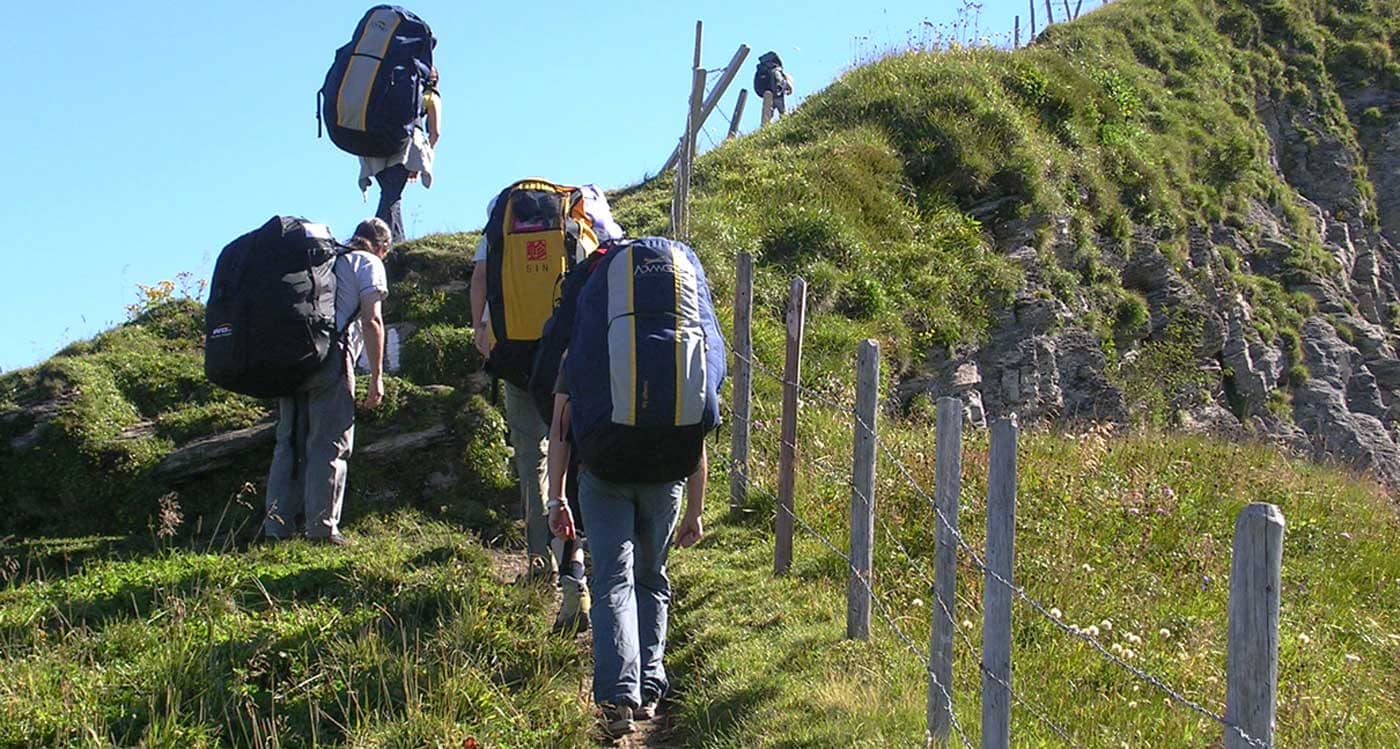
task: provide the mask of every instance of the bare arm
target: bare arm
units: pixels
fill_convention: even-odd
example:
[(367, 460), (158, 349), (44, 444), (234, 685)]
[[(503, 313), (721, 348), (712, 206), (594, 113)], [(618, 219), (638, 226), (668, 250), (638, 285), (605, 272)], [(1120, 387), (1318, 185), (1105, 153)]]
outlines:
[(698, 466), (686, 482), (686, 508), (676, 532), (675, 543), (678, 547), (685, 548), (699, 542), (704, 536), (702, 519), (708, 474), (708, 466), (707, 447), (702, 446), (702, 452)]
[(440, 136), (442, 100), (440, 96), (436, 95), (432, 97), (432, 104), (427, 109), (427, 129), (430, 146), (435, 148)]
[(568, 395), (555, 394), (553, 415), (549, 435), (547, 459), (548, 491), (550, 509), (549, 516), (549, 525), (554, 534), (561, 539), (573, 538), (575, 534), (574, 521), (567, 503), (566, 490), (567, 473), (571, 455), (571, 447), (566, 437), (570, 426), (571, 412)]
[(364, 404), (366, 408), (374, 408), (380, 403), (384, 395), (383, 372), (383, 358), (385, 346), (384, 326), (382, 316), (382, 298), (376, 291), (369, 300), (362, 300), (360, 315), (370, 373), (370, 381), (366, 398)]
[(475, 263), (470, 286), (470, 300), (472, 316), (472, 323), (475, 333), (475, 344), (482, 357), (488, 357), (490, 352), (489, 337), (483, 319), (485, 314), (487, 283), (486, 261)]

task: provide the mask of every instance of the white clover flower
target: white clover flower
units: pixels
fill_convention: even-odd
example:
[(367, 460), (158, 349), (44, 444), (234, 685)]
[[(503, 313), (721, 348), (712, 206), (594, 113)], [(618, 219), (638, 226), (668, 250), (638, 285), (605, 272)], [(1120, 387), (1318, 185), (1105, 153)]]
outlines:
[(1100, 624), (1101, 629), (1105, 631), (1111, 632), (1113, 630), (1113, 626), (1112, 621), (1108, 619), (1104, 619)]
[(1136, 658), (1136, 652), (1130, 648), (1123, 651), (1123, 658), (1126, 660), (1132, 660)]
[(911, 600), (911, 605), (916, 608), (923, 608), (924, 602), (919, 598), (915, 598)]
[(1099, 637), (1100, 631), (1098, 627), (1094, 625), (1090, 625), (1085, 631), (1087, 635), (1093, 638)]
[(1117, 643), (1113, 643), (1110, 648), (1111, 652), (1112, 652), (1116, 655), (1120, 655), (1121, 656), (1124, 651), (1124, 649), (1121, 644)]
[(961, 623), (963, 627), (967, 629), (971, 629), (974, 627), (974, 623), (968, 619), (964, 619)]
[(1062, 619), (1062, 613), (1060, 609), (1056, 608), (1051, 608), (1049, 612), (1054, 619), (1058, 620)]
[(1172, 635), (1171, 631), (1167, 628), (1161, 628), (1158, 632), (1159, 636), (1163, 638), (1170, 639)]

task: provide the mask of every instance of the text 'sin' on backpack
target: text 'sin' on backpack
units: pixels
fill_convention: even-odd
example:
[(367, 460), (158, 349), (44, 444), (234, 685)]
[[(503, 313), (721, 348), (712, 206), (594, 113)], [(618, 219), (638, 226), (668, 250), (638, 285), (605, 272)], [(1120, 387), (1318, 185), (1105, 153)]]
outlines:
[(206, 309), (205, 374), (212, 383), (228, 390), (256, 397), (291, 396), (332, 354), (338, 352), (335, 305), (336, 283), (334, 260), (342, 249), (326, 226), (296, 217), (275, 216), (261, 227), (234, 240), (220, 252), (210, 285)]
[(537, 179), (526, 179), (509, 186), (497, 196), (485, 230), (487, 245), (487, 299), (490, 349), (486, 368), (494, 375), (523, 388), (528, 387), (536, 346), (558, 301), (564, 276), (597, 248), (598, 242), (580, 189)]
[(360, 21), (349, 43), (338, 49), (319, 94), (318, 117), (335, 145), (351, 154), (368, 157), (385, 157), (403, 152), (412, 136), (418, 120), (424, 113), (424, 92), (433, 64), (433, 52), (436, 42), (428, 25), (414, 14), (398, 6), (379, 5), (370, 9)]
[(690, 247), (658, 237), (615, 244), (587, 280), (580, 295), (569, 354), (564, 364), (573, 408), (573, 431), (584, 463), (600, 478), (617, 481), (656, 482), (684, 479), (698, 466), (705, 435), (719, 424), (719, 389), (726, 373), (726, 353), (703, 268)]

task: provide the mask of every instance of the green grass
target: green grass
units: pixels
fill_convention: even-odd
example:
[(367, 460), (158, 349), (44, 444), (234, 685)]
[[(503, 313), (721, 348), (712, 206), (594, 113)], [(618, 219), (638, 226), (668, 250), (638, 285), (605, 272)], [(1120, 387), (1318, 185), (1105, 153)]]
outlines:
[[(1099, 627), (1100, 642), (1134, 650), (1133, 663), (1216, 711), (1223, 711), (1230, 546), (1234, 516), (1247, 501), (1274, 502), (1289, 522), (1284, 547), (1277, 745), (1281, 746), (1388, 747), (1400, 742), (1400, 670), (1394, 656), (1400, 643), (1400, 561), (1391, 551), (1400, 540), (1400, 515), (1380, 489), (1331, 470), (1283, 458), (1270, 448), (1151, 433), (1128, 437), (1093, 431), (1082, 435), (1026, 434), (1021, 441), (1015, 578), (1034, 598), (1060, 610), (1066, 623)], [(772, 578), (772, 480), (764, 479), (748, 513), (726, 518), (727, 481), (712, 493), (710, 537), (696, 550), (673, 557), (679, 605), (673, 618), (673, 651), (683, 672), (680, 714), (691, 747), (912, 746), (923, 740), (927, 675), (923, 665), (877, 613), (871, 643), (844, 642), (846, 563), (798, 527), (793, 572), (783, 580)], [(1056, 719), (1082, 746), (1205, 746), (1219, 741), (1220, 727), (1176, 705), (1017, 602), (1013, 629), (1015, 690)], [(927, 502), (882, 454), (877, 485), (875, 592), (920, 651), (928, 647), (935, 524)], [(797, 513), (844, 552), (847, 545), (849, 421), (810, 405), (804, 408)], [(956, 715), (975, 745), (979, 736), (980, 572), (962, 555), (956, 618), (973, 648), (958, 636), (955, 673)], [(975, 548), (982, 549), (987, 465), (986, 434), (973, 432), (965, 449), (959, 527)], [(932, 425), (889, 425), (883, 437), (927, 492), (932, 486)], [(1061, 742), (1024, 709), (1015, 709), (1011, 728), (1015, 746), (1061, 746)], [(756, 437), (755, 476), (774, 475), (776, 424)]]
[(0, 547), (6, 570), (0, 605), (0, 746), (388, 746), (461, 745), (470, 736), (487, 746), (584, 746), (591, 726), (580, 691), (587, 664), (578, 644), (549, 635), (548, 599), (543, 590), (497, 583), (484, 551), (460, 531), (412, 512), (363, 521), (351, 529), (358, 545), (340, 550), (298, 541), (239, 550), (170, 547), (154, 551), (107, 537), (58, 544), (27, 542)]

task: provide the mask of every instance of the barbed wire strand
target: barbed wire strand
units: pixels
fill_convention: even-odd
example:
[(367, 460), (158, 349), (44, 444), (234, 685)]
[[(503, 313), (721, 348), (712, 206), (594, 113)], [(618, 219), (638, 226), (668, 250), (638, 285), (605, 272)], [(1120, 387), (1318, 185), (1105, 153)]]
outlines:
[[(1007, 690), (1014, 703), (1019, 705), (1058, 736), (1068, 745), (1077, 749), (1078, 745), (1068, 734), (1066, 730), (1049, 718), (1044, 709), (1019, 694), (1005, 681), (989, 670), (979, 656), (977, 663), (979, 671)], [(905, 545), (895, 536), (882, 516), (875, 515), (876, 521), (889, 539), (901, 552), (918, 578), (923, 579), (926, 575), (913, 564), (913, 556)], [(830, 540), (823, 537), (825, 544), (848, 562), (848, 566), (878, 604), (870, 579), (859, 573), (850, 557), (836, 550)], [(967, 634), (958, 627), (951, 612), (943, 601), (934, 596), (947, 619), (962, 637), (965, 647), (974, 654), (979, 652)], [(852, 477), (847, 477), (841, 482), (870, 507), (872, 499), (856, 485)], [(731, 470), (739, 475), (746, 489), (753, 487), (746, 470), (739, 470), (738, 463), (730, 456)], [(779, 436), (779, 444), (792, 448), (795, 455), (801, 456), (795, 445), (784, 440)], [(885, 616), (888, 625), (899, 631), (892, 616)], [(951, 697), (944, 687), (944, 696), (949, 702), (951, 714)], [(743, 419), (734, 414), (731, 407), (728, 412), (732, 418)], [(798, 459), (810, 462), (805, 456)], [(830, 474), (829, 467), (825, 473)]]
[[(928, 667), (928, 655), (919, 649), (916, 643), (900, 627), (880, 597), (876, 595), (867, 578), (859, 572), (850, 556), (843, 552), (828, 538), (810, 525), (798, 515), (784, 507), (775, 495), (761, 487), (755, 487), (748, 477), (744, 476), (745, 490), (756, 490), (769, 499), (808, 534), (824, 546), (833, 554), (845, 562), (848, 568), (870, 596), (876, 611), (903, 644), (920, 662), (920, 668), (929, 674), (931, 682), (950, 706), (950, 723), (965, 747), (972, 749), (972, 744), (951, 709), (952, 699), (947, 686), (942, 684)], [(735, 467), (731, 458), (731, 471)]]
[(1252, 736), (1239, 726), (1181, 693), (1157, 677), (1127, 662), (1078, 628), (1072, 627), (1050, 613), (1049, 608), (1028, 594), (1024, 589), (988, 567), (976, 550), (949, 521), (933, 497), (925, 490), (905, 464), (855, 410), (827, 395), (786, 378), (767, 367), (756, 356), (746, 357), (734, 351), (735, 357), (749, 364), (750, 368), (785, 386), (792, 386), (811, 395), (813, 399), (841, 412), (847, 412), (864, 428), (874, 434), (877, 447), (899, 470), (906, 481), (933, 509), (938, 520), (973, 561), (975, 566), (1064, 633), (1087, 644), (1107, 660), (1157, 689), (1173, 701), (1235, 733), (1250, 746), (1270, 749), (1269, 743)]

